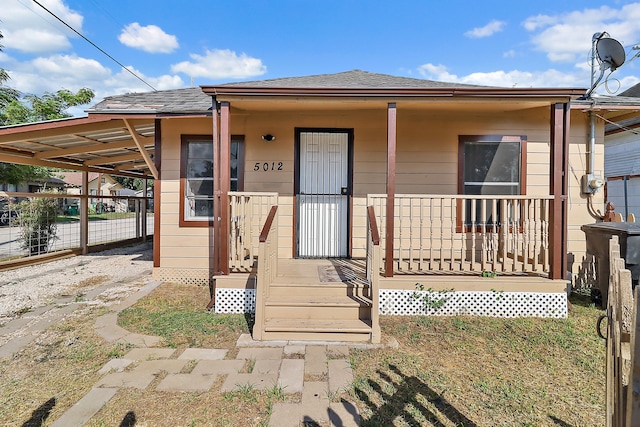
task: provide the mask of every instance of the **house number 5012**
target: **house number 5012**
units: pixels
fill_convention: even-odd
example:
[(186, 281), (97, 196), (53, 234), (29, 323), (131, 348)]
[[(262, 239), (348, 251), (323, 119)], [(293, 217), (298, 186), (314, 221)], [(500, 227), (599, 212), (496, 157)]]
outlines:
[(274, 170), (282, 171), (283, 169), (283, 162), (256, 162), (254, 165), (253, 170), (256, 171), (276, 171)]

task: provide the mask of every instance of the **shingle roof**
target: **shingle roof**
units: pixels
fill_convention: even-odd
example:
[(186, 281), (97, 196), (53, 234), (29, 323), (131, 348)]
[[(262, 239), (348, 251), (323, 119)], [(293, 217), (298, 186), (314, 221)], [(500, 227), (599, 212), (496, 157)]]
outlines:
[(421, 88), (484, 87), (482, 86), (453, 83), (441, 82), (430, 80), (395, 76), (375, 73), (359, 70), (353, 70), (332, 74), (326, 74), (296, 77), (281, 78), (246, 82), (239, 82), (223, 84), (217, 86), (230, 87), (268, 87), (291, 88), (386, 88), (390, 89), (397, 88)]
[[(62, 177), (63, 182), (69, 185), (74, 186), (78, 186), (78, 187), (82, 186), (82, 182), (83, 172), (71, 172), (67, 171), (65, 172), (61, 172), (60, 174)], [(95, 172), (88, 172), (88, 181), (90, 182), (98, 178), (99, 173)]]
[[(294, 88), (384, 88), (390, 89), (399, 88), (470, 88), (482, 86), (440, 82), (430, 80), (395, 76), (368, 72), (359, 70), (354, 70), (346, 72), (297, 77), (281, 78), (256, 81), (228, 83), (217, 85), (221, 87)], [(122, 112), (133, 113), (172, 113), (176, 114), (203, 113), (211, 110), (211, 97), (203, 92), (201, 88), (187, 88), (143, 93), (133, 93), (108, 97), (86, 111), (93, 113)]]
[(186, 88), (151, 92), (133, 93), (108, 97), (92, 107), (88, 111), (89, 113), (102, 112), (116, 112), (120, 111), (146, 113), (179, 113), (177, 114), (200, 113), (210, 111), (212, 107), (211, 97), (203, 93), (200, 88)]
[(619, 96), (628, 97), (640, 97), (640, 83), (639, 83), (624, 91), (619, 94)]

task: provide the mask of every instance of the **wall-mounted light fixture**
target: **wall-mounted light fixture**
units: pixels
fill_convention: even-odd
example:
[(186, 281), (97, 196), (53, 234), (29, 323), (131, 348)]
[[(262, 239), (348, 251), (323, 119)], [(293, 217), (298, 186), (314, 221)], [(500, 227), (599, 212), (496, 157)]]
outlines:
[(262, 139), (268, 142), (270, 142), (276, 139), (276, 137), (274, 135), (270, 134), (264, 134), (266, 135), (262, 135)]

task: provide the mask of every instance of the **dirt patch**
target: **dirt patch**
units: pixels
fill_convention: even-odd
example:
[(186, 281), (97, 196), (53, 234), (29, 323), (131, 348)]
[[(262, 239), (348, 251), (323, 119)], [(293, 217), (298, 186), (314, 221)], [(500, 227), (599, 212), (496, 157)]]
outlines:
[(92, 288), (106, 282), (109, 278), (109, 276), (103, 275), (99, 275), (101, 276), (96, 276), (82, 280), (77, 284), (76, 289), (82, 289), (87, 287)]
[(0, 326), (22, 314), (37, 308), (51, 304), (58, 295), (75, 295), (79, 289), (84, 293), (103, 284), (127, 281), (146, 275), (149, 281), (152, 268), (152, 243), (135, 245), (92, 254), (73, 257), (2, 272), (0, 279)]

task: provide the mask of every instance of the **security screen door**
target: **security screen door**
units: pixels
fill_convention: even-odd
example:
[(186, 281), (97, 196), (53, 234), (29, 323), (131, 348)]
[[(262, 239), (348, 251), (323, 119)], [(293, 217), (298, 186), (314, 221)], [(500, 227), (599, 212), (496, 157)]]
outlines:
[(348, 253), (348, 211), (350, 190), (349, 179), (349, 149), (350, 133), (346, 131), (298, 131), (299, 149), (299, 176), (296, 194), (297, 202), (297, 257), (346, 257)]

